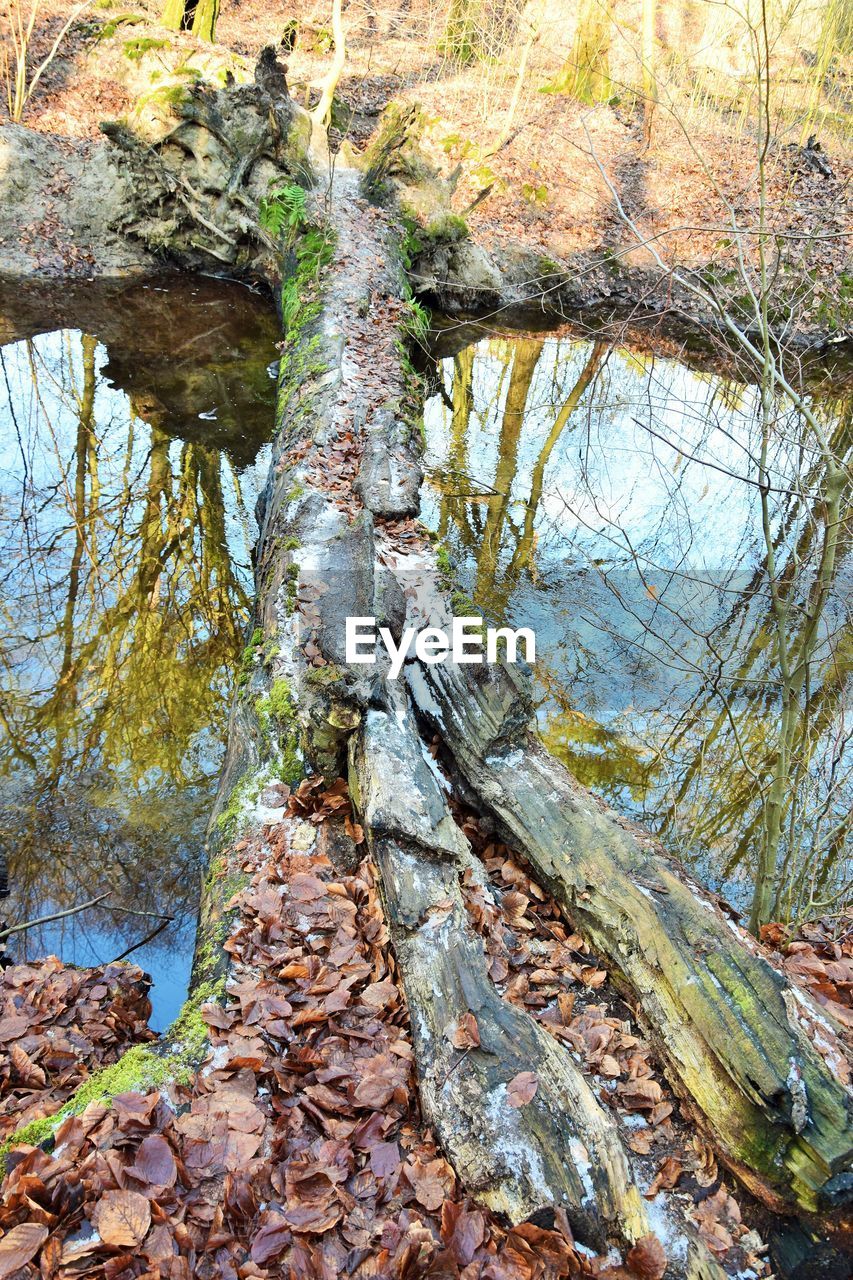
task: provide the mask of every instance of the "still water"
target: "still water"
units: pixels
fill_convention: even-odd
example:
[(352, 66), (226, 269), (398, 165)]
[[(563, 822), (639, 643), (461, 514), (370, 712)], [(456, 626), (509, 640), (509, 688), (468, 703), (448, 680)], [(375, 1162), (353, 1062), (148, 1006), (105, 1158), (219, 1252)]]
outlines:
[(706, 881), (748, 912), (759, 858), (765, 854), (774, 867), (773, 915), (836, 911), (849, 898), (851, 802), (850, 700), (851, 610), (850, 512), (853, 394), (825, 386), (809, 395), (806, 418), (776, 396), (763, 414), (758, 388), (716, 371), (577, 338), (491, 338), (484, 338), (439, 361), (425, 415), (428, 480), (423, 517), (442, 537), (462, 587), (486, 615), (536, 630), (535, 694), (541, 735), (578, 777), (619, 810), (645, 822)]
[[(486, 338), (438, 361), (425, 415), (428, 472), (423, 515), (444, 541), (461, 585), (486, 615), (537, 631), (536, 699), (539, 728), (550, 749), (615, 808), (643, 820), (706, 881), (748, 911), (758, 862), (770, 842), (769, 800), (775, 778), (785, 784), (773, 851), (775, 914), (838, 910), (850, 897), (851, 571), (849, 551), (853, 396), (842, 381), (809, 392), (809, 422), (780, 400), (762, 413), (758, 389), (720, 370), (576, 338)], [(187, 985), (207, 819), (223, 756), (228, 706), (251, 605), (254, 504), (266, 477), (274, 412), (277, 321), (271, 304), (236, 286), (175, 280), (114, 288), (17, 291), (0, 299), (0, 836), (9, 865), (11, 897), (0, 903), (0, 917), (16, 924), (109, 894), (101, 904), (10, 938), (12, 955), (28, 959), (50, 951), (80, 965), (111, 960), (166, 926), (131, 954), (153, 977), (154, 1026), (164, 1027), (180, 1006)]]
[(28, 921), (108, 894), (101, 905), (10, 937), (9, 950), (18, 959), (51, 953), (83, 965), (112, 960), (172, 919), (132, 957), (153, 976), (153, 1026), (166, 1026), (185, 998), (207, 821), (223, 754), (229, 701), (251, 604), (255, 501), (265, 479), (274, 414), (277, 320), (271, 304), (234, 284), (171, 281), (107, 290), (89, 286), (70, 291), (16, 293), (0, 299), (0, 834), (9, 869), (10, 897), (0, 904), (0, 920)]

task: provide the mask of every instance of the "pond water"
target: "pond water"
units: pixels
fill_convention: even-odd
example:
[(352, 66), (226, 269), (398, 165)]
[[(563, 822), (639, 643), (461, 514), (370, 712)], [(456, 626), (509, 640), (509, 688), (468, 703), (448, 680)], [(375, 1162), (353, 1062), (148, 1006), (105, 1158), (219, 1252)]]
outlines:
[(234, 284), (171, 280), (114, 288), (15, 291), (0, 299), (0, 737), (0, 840), (9, 865), (10, 896), (0, 907), (10, 924), (65, 910), (109, 893), (101, 905), (10, 937), (9, 950), (16, 959), (52, 953), (81, 965), (112, 960), (169, 922), (131, 957), (152, 975), (153, 1026), (163, 1028), (185, 998), (205, 851), (205, 829), (223, 756), (228, 706), (251, 605), (255, 501), (266, 475), (274, 415), (277, 320), (271, 303)]
[(850, 885), (851, 765), (850, 738), (851, 574), (849, 551), (853, 393), (827, 389), (809, 396), (806, 418), (777, 397), (762, 408), (758, 389), (721, 373), (577, 338), (485, 338), (440, 361), (425, 413), (428, 480), (423, 516), (443, 540), (462, 590), (491, 618), (533, 627), (536, 637), (535, 695), (541, 736), (579, 778), (620, 811), (642, 820), (709, 883), (742, 910), (749, 910), (759, 860), (774, 867), (773, 915), (839, 908)]

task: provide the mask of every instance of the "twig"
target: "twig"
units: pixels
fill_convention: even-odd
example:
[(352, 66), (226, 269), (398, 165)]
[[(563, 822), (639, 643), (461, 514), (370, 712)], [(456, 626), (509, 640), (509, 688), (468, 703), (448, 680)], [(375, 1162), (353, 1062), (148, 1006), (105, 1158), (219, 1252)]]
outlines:
[(447, 1082), (450, 1076), (462, 1063), (471, 1051), (474, 1046), (470, 1046), (464, 1050), (464, 1051), (456, 1062), (451, 1065), (439, 1087), (439, 1092)]
[(76, 906), (57, 912), (46, 915), (24, 923), (14, 925), (0, 931), (0, 940), (4, 939), (12, 934), (25, 931), (36, 926), (71, 916), (97, 905), (109, 896), (112, 891), (107, 891), (97, 897)]
[(173, 921), (175, 917), (166, 913), (146, 911), (119, 905), (110, 906), (106, 910), (122, 913), (144, 918), (164, 921), (168, 923)]
[(115, 963), (125, 958), (133, 952), (150, 942), (164, 930), (171, 921), (173, 917), (167, 917), (162, 919), (159, 925), (152, 930), (140, 940), (133, 944), (113, 959), (110, 963)]

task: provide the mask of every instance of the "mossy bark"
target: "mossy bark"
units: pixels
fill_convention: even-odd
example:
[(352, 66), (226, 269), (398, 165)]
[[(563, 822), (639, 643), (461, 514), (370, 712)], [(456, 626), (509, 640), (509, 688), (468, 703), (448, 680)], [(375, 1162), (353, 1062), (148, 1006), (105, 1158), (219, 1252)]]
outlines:
[[(441, 734), (455, 766), (508, 839), (528, 859), (539, 881), (564, 905), (576, 928), (612, 966), (612, 971), (652, 1033), (671, 1080), (725, 1158), (749, 1187), (778, 1209), (829, 1210), (844, 1200), (853, 1158), (853, 1102), (831, 1067), (831, 1055), (844, 1052), (823, 1014), (769, 964), (756, 943), (654, 845), (604, 811), (528, 731), (530, 705), (524, 681), (515, 668), (428, 667), (417, 664), (410, 669), (410, 683), (424, 719)], [(816, 1026), (829, 1051), (829, 1061), (810, 1043)]]
[(198, 38), (212, 43), (215, 38), (215, 31), (219, 13), (219, 0), (197, 0), (193, 16), (192, 31)]

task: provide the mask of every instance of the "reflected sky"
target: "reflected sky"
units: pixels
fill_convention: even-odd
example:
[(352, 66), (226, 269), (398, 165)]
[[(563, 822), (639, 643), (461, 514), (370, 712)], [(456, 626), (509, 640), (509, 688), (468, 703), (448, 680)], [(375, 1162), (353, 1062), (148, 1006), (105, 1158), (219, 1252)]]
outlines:
[[(779, 707), (778, 658), (759, 480), (762, 444), (759, 389), (741, 382), (588, 340), (491, 338), (439, 363), (440, 388), (425, 408), (428, 480), (424, 519), (443, 536), (462, 586), (485, 613), (536, 629), (538, 725), (546, 742), (588, 786), (661, 832), (670, 846), (741, 907), (748, 905), (761, 817), (773, 764)], [(802, 697), (792, 782), (801, 800), (791, 806), (784, 873), (799, 902), (809, 897), (811, 873), (838, 834), (830, 860), (849, 879), (850, 754), (848, 749), (850, 644), (849, 469), (842, 503), (843, 525), (826, 600), (816, 605), (815, 636), (806, 635), (826, 536), (826, 468), (797, 415), (778, 402), (765, 448), (767, 511), (777, 585), (788, 606), (788, 642), (809, 645), (809, 677)], [(813, 404), (837, 458), (849, 468), (851, 441), (850, 396)]]
[[(12, 895), (0, 907), (10, 924), (74, 906), (108, 891), (103, 905), (14, 937), (10, 948), (17, 958), (53, 952), (79, 965), (111, 960), (156, 929), (167, 915), (174, 921), (132, 955), (153, 977), (154, 1026), (164, 1027), (185, 997), (204, 853), (204, 833), (223, 753), (229, 700), (251, 606), (255, 500), (266, 476), (275, 400), (276, 318), (272, 307), (235, 286), (158, 286), (148, 330), (130, 348), (127, 315), (117, 321), (109, 304), (93, 317), (104, 336), (71, 327), (50, 331), (49, 298), (24, 316), (18, 304), (2, 335), (27, 334), (0, 347), (0, 824)], [(144, 315), (150, 296), (134, 302)]]

